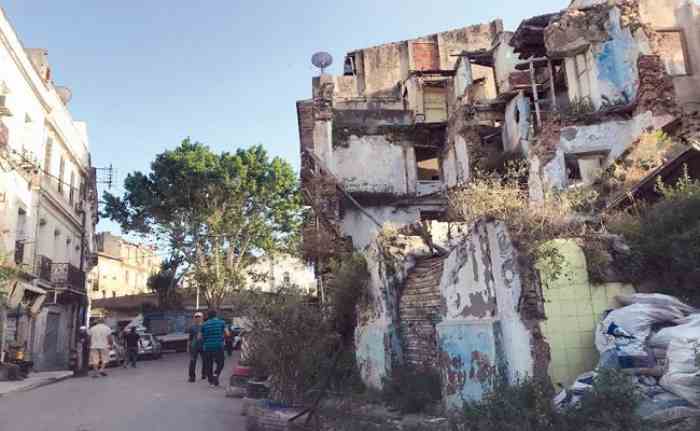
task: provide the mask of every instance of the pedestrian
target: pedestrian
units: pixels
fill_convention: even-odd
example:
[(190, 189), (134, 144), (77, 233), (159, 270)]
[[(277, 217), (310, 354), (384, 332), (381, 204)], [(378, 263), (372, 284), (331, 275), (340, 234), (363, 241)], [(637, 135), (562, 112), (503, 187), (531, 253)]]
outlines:
[(109, 353), (114, 341), (111, 328), (105, 324), (102, 320), (99, 320), (97, 324), (90, 328), (89, 333), (90, 337), (90, 362), (94, 369), (93, 377), (106, 376), (108, 375), (105, 371), (106, 366), (109, 361)]
[(234, 344), (233, 335), (230, 329), (226, 331), (225, 336), (225, 348), (227, 355), (229, 358), (232, 356), (234, 348)]
[(141, 336), (137, 333), (135, 325), (134, 327), (133, 325), (124, 337), (125, 348), (127, 356), (127, 360), (124, 364), (125, 369), (127, 367), (127, 363), (130, 363), (135, 369), (138, 356), (139, 347), (141, 344)]
[(193, 317), (193, 323), (189, 329), (188, 351), (190, 355), (189, 370), (189, 382), (196, 382), (196, 365), (198, 357), (201, 357), (201, 377), (203, 381), (207, 377), (206, 370), (206, 365), (202, 349), (202, 336), (201, 331), (203, 318), (203, 314), (200, 312), (196, 312)]
[[(203, 324), (201, 329), (205, 367), (208, 380), (211, 386), (219, 386), (219, 377), (224, 366), (225, 357), (224, 352), (224, 338), (227, 331), (225, 322), (218, 318), (215, 309), (208, 312), (208, 320)], [(216, 363), (216, 370), (214, 370), (213, 364)]]

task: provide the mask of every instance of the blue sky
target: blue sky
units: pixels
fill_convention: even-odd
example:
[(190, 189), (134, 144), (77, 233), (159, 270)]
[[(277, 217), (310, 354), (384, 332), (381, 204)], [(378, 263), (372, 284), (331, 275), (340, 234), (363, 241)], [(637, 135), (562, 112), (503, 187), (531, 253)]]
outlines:
[[(288, 159), (296, 168), (298, 164), (298, 138), (295, 101), (310, 97), (310, 79), (317, 71), (309, 64), (312, 53), (319, 50), (329, 51), (336, 59), (330, 73), (339, 73), (345, 53), (350, 50), (466, 26), (500, 17), (508, 29), (514, 29), (522, 18), (563, 9), (569, 0), (542, 0), (520, 1), (507, 0), (473, 1), (357, 0), (350, 2), (308, 0), (300, 1), (239, 1), (129, 0), (117, 2), (110, 0), (6, 0), (1, 3), (25, 46), (47, 48), (55, 82), (74, 90), (70, 108), (75, 118), (88, 123), (93, 164), (98, 167), (114, 164), (118, 184), (128, 172), (147, 169), (154, 155), (177, 144), (187, 135), (218, 150), (231, 150), (260, 143), (272, 154)], [(99, 228), (117, 230), (112, 224), (102, 221)]]

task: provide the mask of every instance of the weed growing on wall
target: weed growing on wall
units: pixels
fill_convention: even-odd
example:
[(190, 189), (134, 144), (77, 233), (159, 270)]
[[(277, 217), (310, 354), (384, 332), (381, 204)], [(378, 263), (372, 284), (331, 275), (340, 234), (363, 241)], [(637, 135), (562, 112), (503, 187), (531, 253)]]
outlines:
[(527, 282), (535, 282), (535, 263), (548, 266), (548, 272), (556, 278), (561, 275), (563, 259), (556, 248), (546, 245), (548, 241), (558, 238), (578, 238), (585, 237), (592, 233), (591, 228), (581, 213), (592, 211), (595, 193), (587, 189), (559, 192), (549, 195), (542, 203), (530, 204), (528, 196), (527, 187), (524, 180), (527, 176), (527, 167), (524, 162), (510, 161), (502, 174), (492, 174), (477, 173), (472, 181), (459, 188), (451, 190), (448, 195), (449, 215), (452, 220), (471, 223), (483, 220), (497, 220), (506, 224), (513, 242), (519, 253), (521, 268)]

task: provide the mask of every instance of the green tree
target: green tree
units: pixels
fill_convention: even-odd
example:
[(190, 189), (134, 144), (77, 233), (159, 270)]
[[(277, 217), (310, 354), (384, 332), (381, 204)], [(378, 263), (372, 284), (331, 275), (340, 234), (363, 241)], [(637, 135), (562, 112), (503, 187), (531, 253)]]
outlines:
[(225, 297), (244, 286), (246, 270), (252, 262), (255, 255), (286, 250), (297, 242), (302, 215), (297, 176), (289, 164), (280, 158), (270, 159), (262, 146), (216, 154), (205, 145), (185, 139), (178, 148), (157, 155), (148, 174), (137, 172), (128, 175), (125, 181), (125, 193), (120, 197), (105, 192), (103, 215), (119, 223), (124, 231), (157, 236), (172, 252), (170, 259), (174, 263), (173, 272), (187, 271), (189, 279), (196, 283), (210, 307), (218, 309)]

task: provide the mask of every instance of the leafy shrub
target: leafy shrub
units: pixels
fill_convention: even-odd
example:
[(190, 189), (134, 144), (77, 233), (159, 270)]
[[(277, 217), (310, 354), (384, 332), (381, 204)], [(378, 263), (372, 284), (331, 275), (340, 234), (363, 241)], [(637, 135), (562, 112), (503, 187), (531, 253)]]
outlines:
[(417, 370), (412, 367), (406, 366), (402, 366), (393, 368), (390, 378), (385, 379), (382, 394), (382, 399), (386, 404), (396, 408), (403, 413), (416, 413), (423, 412), (432, 407), (441, 400), (441, 383), (440, 376), (435, 370)]
[(695, 305), (700, 305), (700, 291), (696, 288), (700, 281), (700, 181), (690, 179), (686, 173), (674, 186), (657, 185), (658, 190), (663, 196), (662, 200), (650, 206), (640, 206), (631, 211), (611, 214), (608, 219), (608, 230), (623, 236), (631, 248), (631, 252), (625, 263), (630, 277), (637, 282), (649, 280), (655, 281), (661, 291), (678, 297)]
[(594, 381), (593, 389), (584, 395), (576, 406), (562, 410), (556, 408), (552, 403), (553, 391), (550, 384), (533, 380), (523, 380), (514, 385), (510, 385), (503, 379), (499, 379), (481, 401), (468, 402), (461, 414), (453, 418), (452, 430), (467, 431), (637, 431), (645, 429), (645, 424), (636, 416), (635, 412), (639, 399), (632, 384), (624, 374), (612, 370), (608, 370), (599, 374)]
[(368, 300), (368, 287), (369, 275), (365, 258), (361, 254), (356, 253), (332, 264), (332, 276), (328, 286), (328, 294), (332, 311), (331, 319), (335, 330), (342, 338), (345, 346), (351, 346), (354, 338), (354, 332), (357, 320), (357, 309), (359, 305), (366, 304)]
[(247, 338), (246, 360), (254, 369), (258, 376), (269, 375), (272, 383), (272, 399), (294, 405), (308, 401), (311, 390), (319, 387), (325, 374), (329, 372), (328, 365), (338, 345), (338, 338), (321, 311), (318, 304), (309, 303), (307, 298), (293, 290), (272, 295), (262, 294), (252, 294), (255, 298), (248, 298), (247, 316), (248, 320), (247, 326), (250, 334)]

